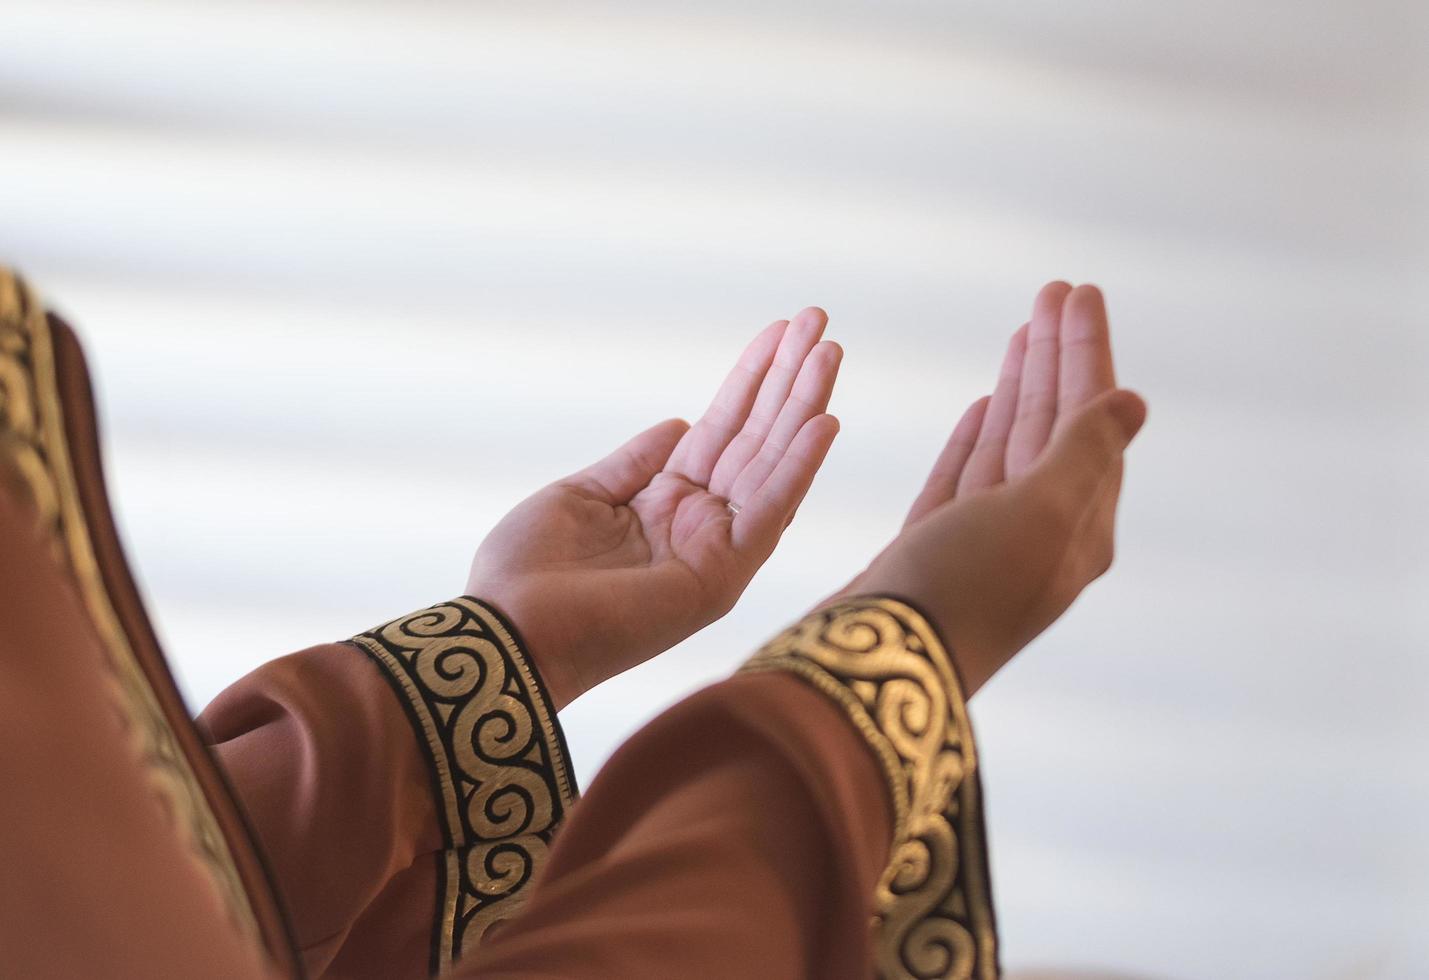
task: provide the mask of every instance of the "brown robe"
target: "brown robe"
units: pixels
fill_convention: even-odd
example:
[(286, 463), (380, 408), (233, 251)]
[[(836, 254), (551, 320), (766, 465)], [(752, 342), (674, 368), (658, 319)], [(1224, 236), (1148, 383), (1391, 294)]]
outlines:
[[(465, 596), (393, 621), (345, 642), (316, 647), (267, 664), (226, 691), (192, 724), (166, 700), (172, 686), (146, 628), (130, 616), (117, 638), (96, 612), (94, 588), (121, 607), (133, 599), (123, 576), (88, 580), (72, 533), (77, 522), (97, 541), (112, 533), (100, 493), (56, 531), (22, 450), (29, 445), (43, 475), (62, 462), (43, 426), (15, 422), (16, 378), (39, 392), (55, 381), (25, 355), (0, 362), (2, 401), (0, 611), (0, 748), (6, 791), (0, 798), (0, 975), (47, 977), (424, 977), (436, 972), (463, 977), (994, 977), (997, 961), (972, 734), (950, 661), (929, 624), (905, 603), (873, 596), (817, 610), (766, 645), (739, 674), (688, 699), (648, 725), (615, 754), (578, 804), (559, 727), (513, 625), (481, 601)], [(0, 274), (0, 353), (46, 341), (32, 303), (7, 320)], [(93, 446), (73, 438), (80, 483), (98, 466)], [(55, 401), (82, 416), (74, 396)]]

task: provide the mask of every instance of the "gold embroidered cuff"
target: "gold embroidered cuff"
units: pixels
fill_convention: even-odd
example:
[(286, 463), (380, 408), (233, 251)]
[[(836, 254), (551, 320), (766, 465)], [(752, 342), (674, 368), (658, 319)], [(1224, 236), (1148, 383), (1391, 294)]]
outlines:
[(430, 768), (445, 846), (439, 857), (439, 904), (433, 930), (431, 967), (433, 974), (444, 972), (462, 953), (476, 948), (485, 932), (495, 923), (515, 914), (564, 814), (578, 795), (562, 734), (545, 691), (513, 628), (495, 609), (472, 597), (463, 597), (399, 618), (351, 640), (380, 666), (410, 719)]
[(885, 980), (916, 978), (990, 978), (998, 976), (997, 943), (987, 864), (975, 744), (965, 704), (951, 660), (929, 622), (908, 604), (889, 598), (850, 599), (819, 609), (771, 641), (742, 668), (747, 671), (786, 670), (806, 680), (841, 707), (872, 749), (887, 779), (894, 815), (894, 831), (889, 864), (880, 880), (875, 898), (874, 939), (876, 973)]

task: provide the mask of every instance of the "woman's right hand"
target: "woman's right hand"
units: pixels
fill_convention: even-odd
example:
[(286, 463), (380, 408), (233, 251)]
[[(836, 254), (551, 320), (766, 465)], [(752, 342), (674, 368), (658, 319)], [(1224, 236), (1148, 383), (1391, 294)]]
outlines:
[(993, 396), (975, 401), (955, 428), (897, 538), (837, 596), (888, 595), (908, 599), (930, 617), (950, 650), (969, 696), (1070, 606), (1083, 589), (1110, 567), (1113, 553), (1114, 518), (1121, 485), (1123, 452), (1146, 420), (1146, 405), (1136, 393), (1116, 388), (1105, 307), (1099, 289), (1053, 281), (1038, 293), (1031, 320), (1014, 334)]

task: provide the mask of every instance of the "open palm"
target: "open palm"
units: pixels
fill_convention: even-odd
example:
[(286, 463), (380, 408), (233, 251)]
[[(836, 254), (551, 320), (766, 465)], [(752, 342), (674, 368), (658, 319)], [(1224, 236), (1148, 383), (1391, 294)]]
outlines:
[(596, 684), (663, 651), (728, 612), (773, 549), (810, 486), (839, 428), (836, 420), (825, 412), (843, 353), (836, 343), (820, 340), (828, 318), (821, 309), (808, 308), (791, 320), (772, 323), (749, 344), (701, 419), (693, 427), (673, 418), (641, 433), (601, 461), (536, 493), (507, 514), (482, 543), (474, 559), (467, 591), (492, 602), (510, 616), (524, 636), (558, 708)]

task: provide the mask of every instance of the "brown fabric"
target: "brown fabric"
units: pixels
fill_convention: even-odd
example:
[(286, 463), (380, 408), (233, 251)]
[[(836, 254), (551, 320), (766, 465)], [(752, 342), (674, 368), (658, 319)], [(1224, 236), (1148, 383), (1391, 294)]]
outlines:
[[(497, 930), (456, 975), (480, 977), (778, 976), (834, 978), (868, 975), (868, 924), (873, 887), (886, 860), (891, 827), (885, 790), (874, 759), (836, 707), (794, 678), (764, 675), (737, 677), (701, 693), (652, 723), (617, 753), (568, 822), (525, 912)], [(27, 788), (4, 796), (6, 886), (0, 892), (6, 966), (25, 976), (259, 977), (265, 970), (225, 923), (222, 903), (175, 841), (104, 695), (100, 657), (63, 582), (42, 567), (39, 543), (29, 535), (29, 553), (0, 564), (9, 683), (3, 689), (6, 785)], [(407, 720), (372, 665), (346, 646), (325, 646), (274, 662), (234, 686), (205, 713), (204, 724), (263, 839), (293, 911), (295, 929), (315, 975), (396, 977), (424, 975), (433, 891), (419, 855), (438, 846), (430, 793)], [(13, 654), (48, 649), (52, 660)]]
[(0, 973), (8, 977), (81, 978), (256, 978), (270, 975), (260, 952), (231, 918), (231, 909), (175, 830), (173, 814), (148, 777), (147, 767), (135, 751), (135, 734), (126, 724), (113, 674), (70, 581), (55, 560), (50, 541), (37, 533), (34, 515), (8, 494), (0, 494), (0, 539), (6, 548), (0, 571), (0, 763)]
[(568, 819), (521, 915), (496, 929), (454, 975), (489, 980), (544, 977), (583, 978), (867, 978), (871, 971), (870, 921), (874, 888), (887, 860), (892, 823), (882, 776), (867, 748), (835, 705), (796, 678), (768, 674), (738, 676), (699, 693), (652, 722), (614, 755)]
[[(97, 685), (115, 723), (127, 734), (119, 750), (137, 766), (142, 779), (137, 789), (162, 800), (167, 832), (191, 866), (223, 900), (224, 921), (258, 958), (267, 955), (289, 975), (298, 972), (283, 917), (273, 898), (261, 864), (218, 771), (198, 738), (149, 626), (119, 545), (105, 494), (91, 392), (82, 353), (70, 329), (45, 311), (33, 292), (11, 271), (0, 267), (0, 462), (8, 527), (5, 535), (7, 572), (40, 576), (42, 598), (57, 586), (67, 593), (53, 598), (74, 608), (62, 628), (89, 638), (99, 667), (84, 682)], [(6, 680), (49, 666), (48, 646), (26, 647), (20, 640), (46, 610), (41, 602), (18, 608), (13, 631), (0, 630)], [(26, 739), (3, 748), (23, 753)], [(70, 722), (81, 727), (88, 721), (82, 714)]]
[[(435, 879), (434, 855), (441, 843), (429, 777), (406, 715), (374, 665), (349, 644), (319, 646), (269, 663), (225, 690), (198, 718), (199, 727), (225, 771), (258, 834), (290, 915), (291, 927), (310, 975), (426, 977)], [(364, 922), (364, 913), (376, 903), (375, 922)]]
[(285, 972), (295, 974), (298, 970), (284, 912), (273, 894), (272, 885), (241, 812), (236, 807), (220, 770), (211, 763), (158, 643), (121, 546), (110, 509), (99, 452), (99, 435), (92, 390), (82, 349), (71, 328), (51, 314), (46, 318), (53, 344), (55, 377), (75, 486), (106, 605), (111, 608), (131, 654), (143, 674), (144, 682), (166, 720), (164, 736), (185, 759), (184, 775), (193, 780), (223, 839), (224, 862), (231, 862), (238, 880), (232, 887), (241, 892), (246, 914), (251, 916), (271, 959)]
[[(523, 913), (490, 933), (482, 947), (455, 966), (455, 976), (686, 977), (749, 975), (832, 978), (869, 976), (868, 920), (892, 832), (886, 790), (870, 752), (835, 706), (795, 678), (765, 675), (736, 677), (701, 693), (653, 722), (615, 755), (562, 830)], [(318, 647), (271, 663), (224, 692), (203, 714), (201, 723), (257, 829), (289, 907), (305, 964), (314, 977), (426, 977), (434, 900), (435, 852), (441, 844), (430, 788), (409, 723), (387, 684), (355, 649), (338, 645)]]

